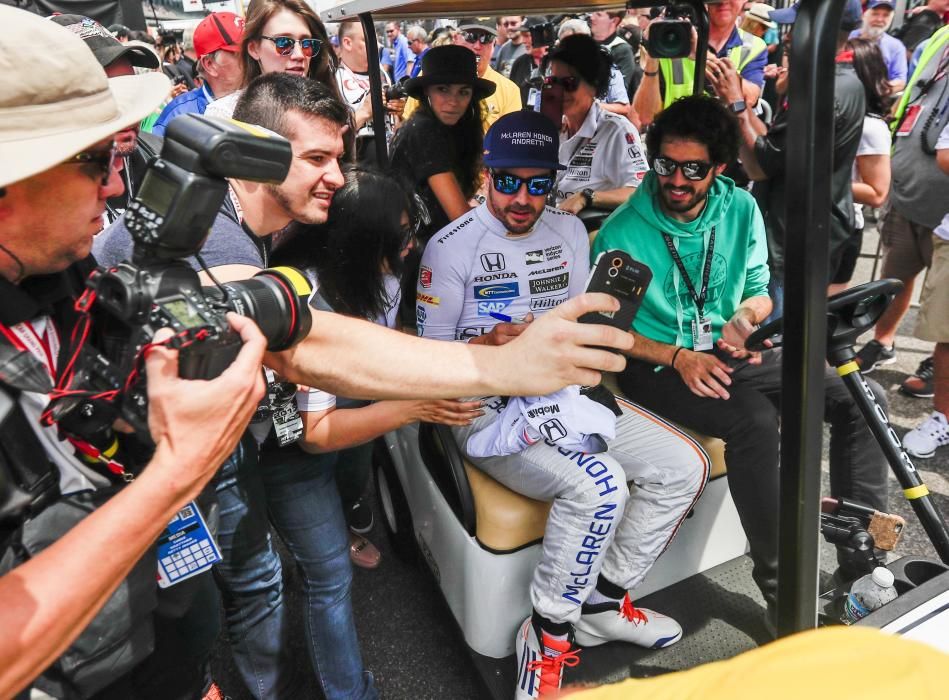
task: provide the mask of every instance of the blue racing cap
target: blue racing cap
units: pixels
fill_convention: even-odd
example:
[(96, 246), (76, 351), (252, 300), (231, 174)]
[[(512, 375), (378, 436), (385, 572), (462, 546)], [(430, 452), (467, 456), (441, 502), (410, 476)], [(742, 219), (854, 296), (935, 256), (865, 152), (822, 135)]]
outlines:
[[(862, 27), (862, 9), (860, 0), (847, 0), (841, 20), (840, 29), (843, 31), (850, 31)], [(792, 24), (796, 21), (800, 4), (800, 0), (790, 7), (772, 11), (770, 14), (770, 19), (779, 24), (788, 25)]]
[(564, 170), (565, 166), (559, 164), (559, 130), (549, 118), (536, 111), (525, 109), (502, 116), (491, 126), (484, 139), (483, 164), (489, 168), (538, 168)]

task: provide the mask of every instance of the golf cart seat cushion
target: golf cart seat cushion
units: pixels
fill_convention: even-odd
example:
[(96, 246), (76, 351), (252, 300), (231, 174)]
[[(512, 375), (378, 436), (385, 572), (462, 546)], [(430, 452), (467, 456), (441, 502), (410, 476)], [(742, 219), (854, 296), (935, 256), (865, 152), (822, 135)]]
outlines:
[[(490, 550), (498, 552), (507, 552), (517, 550), (542, 539), (551, 503), (533, 499), (509, 489), (465, 459), (465, 466), (475, 510), (476, 536), (481, 545)], [(721, 440), (698, 435), (684, 430), (706, 450), (711, 462), (710, 479), (725, 476), (724, 444)], [(621, 398), (612, 377), (604, 378), (604, 384)]]

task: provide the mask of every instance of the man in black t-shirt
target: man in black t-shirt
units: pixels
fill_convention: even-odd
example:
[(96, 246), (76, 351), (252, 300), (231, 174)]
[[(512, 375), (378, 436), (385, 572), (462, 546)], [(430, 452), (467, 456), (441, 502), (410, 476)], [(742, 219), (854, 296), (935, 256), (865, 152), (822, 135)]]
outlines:
[(908, 57), (910, 57), (920, 43), (929, 38), (944, 24), (944, 17), (949, 10), (949, 0), (929, 0), (925, 6), (918, 8), (904, 19), (903, 25), (893, 33), (906, 47)]
[[(787, 128), (791, 104), (778, 112), (770, 128), (766, 127), (751, 110), (747, 109), (741, 93), (738, 73), (728, 59), (722, 59), (719, 66), (709, 67), (710, 83), (722, 101), (737, 115), (742, 129), (740, 156), (743, 167), (751, 179), (764, 185), (763, 196), (759, 197), (766, 223), (772, 281), (770, 291), (774, 303), (773, 318), (783, 315), (784, 244), (786, 236), (798, 234), (787, 230), (786, 174)], [(835, 67), (835, 91), (833, 156), (831, 181), (830, 260), (831, 274), (835, 269), (844, 245), (853, 232), (852, 169), (861, 137), (866, 109), (864, 88), (854, 69), (851, 56), (843, 51), (849, 32), (863, 24), (859, 0), (848, 0), (838, 32), (838, 54)], [(793, 23), (797, 13), (788, 19)]]

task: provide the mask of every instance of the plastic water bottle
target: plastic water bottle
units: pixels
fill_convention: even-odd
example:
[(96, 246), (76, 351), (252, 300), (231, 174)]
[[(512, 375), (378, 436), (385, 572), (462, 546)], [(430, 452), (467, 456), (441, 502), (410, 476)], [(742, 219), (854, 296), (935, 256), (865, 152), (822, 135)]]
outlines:
[(865, 575), (854, 582), (845, 603), (844, 620), (849, 624), (853, 624), (870, 613), (896, 598), (898, 594), (894, 586), (894, 574), (884, 567), (876, 567), (871, 574)]

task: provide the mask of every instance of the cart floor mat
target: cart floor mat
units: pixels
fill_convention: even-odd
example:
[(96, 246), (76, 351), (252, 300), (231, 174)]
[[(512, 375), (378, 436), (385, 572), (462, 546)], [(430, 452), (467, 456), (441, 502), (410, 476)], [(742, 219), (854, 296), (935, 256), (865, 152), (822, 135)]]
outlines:
[[(563, 684), (606, 684), (632, 677), (649, 677), (731, 657), (771, 640), (764, 623), (765, 607), (763, 599), (751, 576), (752, 564), (750, 557), (744, 556), (722, 564), (634, 602), (636, 606), (655, 610), (676, 619), (683, 626), (683, 638), (673, 646), (658, 650), (652, 650), (625, 643), (610, 643), (580, 651), (581, 664), (573, 668), (565, 668)], [(516, 681), (515, 656), (499, 660), (472, 654), (491, 698), (508, 698)]]
[(676, 619), (683, 626), (683, 638), (673, 646), (657, 650), (647, 649), (624, 643), (610, 643), (581, 651), (581, 664), (565, 672), (564, 683), (610, 683), (630, 677), (647, 677), (692, 667), (708, 662), (729, 658), (771, 640), (764, 623), (765, 607), (763, 599), (751, 576), (752, 562), (747, 555), (715, 567), (634, 602), (635, 606), (651, 609)]

